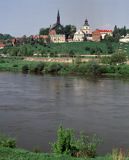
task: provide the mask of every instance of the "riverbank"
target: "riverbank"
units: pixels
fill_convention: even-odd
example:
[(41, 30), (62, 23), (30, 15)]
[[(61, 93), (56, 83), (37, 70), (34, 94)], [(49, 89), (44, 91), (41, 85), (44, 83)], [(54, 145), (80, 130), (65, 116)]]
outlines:
[[(89, 158), (76, 158), (68, 156), (62, 155), (58, 155), (43, 153), (36, 153), (27, 151), (22, 149), (18, 149), (4, 148), (0, 147), (0, 160), (129, 160), (129, 158), (124, 158), (126, 157), (121, 156), (121, 159), (114, 159), (118, 156), (116, 156), (112, 154), (113, 155), (108, 155), (103, 157)], [(125, 159), (122, 159), (123, 158)]]
[(20, 72), (27, 73), (44, 74), (48, 74), (67, 75), (71, 75), (90, 76), (97, 76), (99, 77), (104, 76), (113, 77), (111, 76), (120, 77), (129, 77), (129, 65), (127, 64), (122, 64), (118, 65), (112, 64), (113, 65), (100, 64), (96, 61), (92, 60), (88, 62), (83, 63), (79, 63), (81, 62), (77, 60), (72, 63), (68, 63), (50, 62), (45, 62), (39, 61), (39, 59), (36, 61), (29, 61), (29, 60), (16, 57), (10, 58), (1, 58), (0, 61), (0, 71), (7, 71)]

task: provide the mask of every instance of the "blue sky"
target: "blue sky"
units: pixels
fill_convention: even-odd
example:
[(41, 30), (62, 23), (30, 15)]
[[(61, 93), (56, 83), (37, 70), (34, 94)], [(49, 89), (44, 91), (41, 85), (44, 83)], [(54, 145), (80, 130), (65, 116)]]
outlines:
[(0, 12), (1, 18), (0, 29), (0, 33), (8, 33), (14, 36), (30, 35), (34, 34), (38, 34), (40, 28), (44, 27), (48, 27), (54, 23), (56, 22), (56, 17), (58, 8), (60, 10), (61, 20), (62, 25), (71, 24), (78, 26), (76, 27), (78, 28), (83, 25), (85, 19), (88, 18), (90, 26), (94, 29), (99, 28), (108, 29), (112, 29), (116, 23), (116, 25), (121, 26), (119, 27), (126, 25), (128, 29), (129, 27), (129, 10), (128, 8), (129, 4), (129, 0), (0, 0)]

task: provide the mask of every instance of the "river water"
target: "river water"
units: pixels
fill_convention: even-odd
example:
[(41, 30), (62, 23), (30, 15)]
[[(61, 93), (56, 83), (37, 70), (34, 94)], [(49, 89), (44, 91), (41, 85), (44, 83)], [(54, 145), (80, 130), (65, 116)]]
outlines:
[(83, 131), (88, 134), (96, 134), (103, 139), (103, 144), (99, 147), (98, 152), (102, 154), (109, 152), (115, 147), (120, 148), (129, 148), (129, 81), (120, 80), (116, 79), (89, 79), (78, 77), (73, 77), (53, 76), (47, 75), (43, 76), (8, 73), (1, 72), (0, 75), (0, 132), (11, 136), (16, 138), (18, 147), (32, 150), (33, 148), (38, 147), (42, 150), (46, 152), (50, 151), (50, 145), (49, 143), (54, 141), (56, 136), (56, 131), (59, 125), (61, 124), (65, 127), (73, 128), (77, 134), (81, 131)]

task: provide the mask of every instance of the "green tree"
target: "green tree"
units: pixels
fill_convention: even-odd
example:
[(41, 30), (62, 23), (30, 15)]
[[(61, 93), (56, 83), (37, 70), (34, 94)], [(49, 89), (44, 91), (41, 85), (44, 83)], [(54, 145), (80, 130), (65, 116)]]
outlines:
[(123, 31), (123, 35), (126, 36), (127, 35), (127, 31), (126, 26), (124, 26)]
[(115, 25), (113, 33), (113, 37), (115, 42), (119, 42), (120, 37), (120, 33), (119, 28)]
[(4, 34), (0, 33), (0, 40), (6, 40), (14, 38), (9, 34)]
[(41, 28), (39, 32), (39, 35), (48, 35), (49, 33), (49, 28)]
[(64, 34), (64, 26), (63, 26), (59, 24), (59, 26), (58, 24), (55, 28), (56, 32), (56, 34)]
[(109, 41), (108, 40), (106, 44), (107, 48), (107, 52), (110, 54), (111, 54), (115, 51), (114, 50), (112, 43)]
[(64, 28), (64, 29), (66, 40), (69, 38), (73, 39), (74, 35), (74, 34), (76, 31), (76, 27), (73, 25), (66, 25)]

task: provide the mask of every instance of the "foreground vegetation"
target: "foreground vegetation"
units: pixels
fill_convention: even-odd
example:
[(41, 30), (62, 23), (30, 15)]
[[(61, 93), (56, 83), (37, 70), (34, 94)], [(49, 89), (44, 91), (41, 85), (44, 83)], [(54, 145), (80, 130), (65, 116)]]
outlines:
[(75, 58), (73, 58), (73, 63), (68, 64), (68, 63), (47, 62), (25, 61), (23, 58), (20, 57), (0, 58), (0, 71), (10, 71), (27, 73), (44, 74), (48, 74), (67, 75), (74, 75), (91, 76), (95, 76), (112, 75), (116, 76), (129, 77), (129, 66), (126, 62), (128, 58), (125, 53), (117, 53), (113, 54), (111, 55), (113, 56), (99, 57), (96, 59), (92, 59), (88, 62), (84, 62), (84, 63), (81, 62), (79, 57)]
[(128, 155), (128, 153), (124, 152), (122, 149), (118, 150), (117, 149), (113, 150), (112, 154), (110, 154), (106, 156), (100, 157), (96, 156), (96, 152), (98, 144), (100, 144), (100, 139), (96, 137), (98, 136), (92, 135), (94, 136), (88, 136), (83, 133), (84, 134), (81, 133), (79, 138), (76, 138), (72, 129), (66, 129), (61, 126), (61, 127), (58, 128), (57, 135), (57, 139), (55, 143), (51, 144), (52, 148), (52, 153), (41, 153), (40, 150), (35, 150), (32, 152), (21, 149), (16, 149), (16, 141), (13, 139), (5, 136), (1, 136), (0, 134), (0, 160), (77, 160), (75, 159), (80, 160), (129, 160)]
[(16, 149), (6, 148), (0, 147), (0, 160), (129, 160), (129, 159), (125, 154), (120, 151), (114, 150), (112, 154), (110, 155), (105, 156), (101, 157), (89, 158), (77, 158), (65, 155), (45, 154), (47, 153), (35, 153), (31, 152), (21, 149)]

